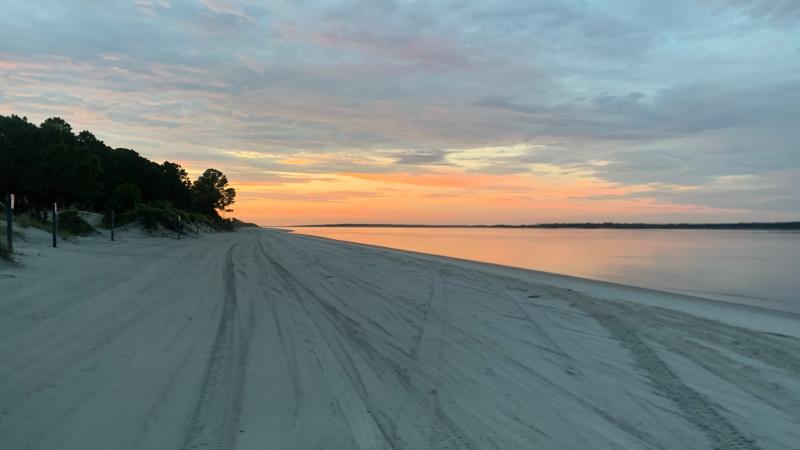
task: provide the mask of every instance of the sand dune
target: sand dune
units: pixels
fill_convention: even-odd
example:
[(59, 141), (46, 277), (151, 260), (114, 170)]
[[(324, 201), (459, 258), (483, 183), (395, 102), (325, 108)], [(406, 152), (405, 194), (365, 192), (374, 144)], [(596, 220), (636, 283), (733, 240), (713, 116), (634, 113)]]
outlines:
[(800, 436), (800, 321), (796, 316), (572, 278), (295, 235), (275, 230), (252, 230), (177, 241), (122, 236), (115, 244), (93, 237), (52, 250), (34, 235), (21, 248), (23, 267), (0, 267), (0, 448), (118, 449), (441, 448), (673, 448), (797, 448)]

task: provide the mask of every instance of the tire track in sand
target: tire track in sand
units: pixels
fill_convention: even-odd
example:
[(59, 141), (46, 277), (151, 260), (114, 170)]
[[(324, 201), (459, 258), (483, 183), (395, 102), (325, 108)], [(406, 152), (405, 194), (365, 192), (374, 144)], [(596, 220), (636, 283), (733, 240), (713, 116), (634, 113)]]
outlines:
[(339, 409), (350, 429), (355, 443), (362, 449), (389, 449), (394, 447), (393, 443), (366, 405), (365, 401), (358, 392), (343, 366), (334, 353), (324, 334), (315, 321), (309, 307), (304, 300), (304, 293), (313, 299), (313, 295), (287, 269), (265, 252), (264, 255), (274, 270), (282, 280), (282, 284), (289, 290), (296, 299), (307, 320), (308, 325), (307, 330), (314, 344), (319, 351), (315, 352), (321, 369), (326, 375), (326, 379), (336, 399)]
[[(448, 304), (448, 287), (444, 277), (450, 273), (447, 269), (425, 266), (432, 274), (430, 292), (425, 305), (417, 312), (421, 314), (419, 332), (408, 352), (398, 347), (400, 362), (370, 342), (359, 325), (299, 279), (291, 271), (265, 253), (265, 255), (287, 284), (296, 293), (301, 291), (310, 302), (304, 307), (316, 312), (339, 333), (343, 339), (353, 345), (345, 351), (346, 361), (342, 361), (342, 367), (369, 367), (376, 376), (404, 393), (405, 400), (411, 399), (414, 404), (409, 410), (399, 409), (394, 412), (407, 421), (414, 423), (414, 429), (424, 436), (428, 448), (449, 449), (472, 449), (478, 447), (446, 413), (437, 388), (442, 382), (443, 345), (451, 328), (446, 319)], [(357, 393), (361, 395), (375, 422), (392, 447), (405, 448), (407, 443), (403, 437), (394, 433), (395, 426), (390, 415), (381, 413), (382, 407), (372, 403), (357, 369), (350, 377), (350, 382)], [(332, 271), (347, 281), (347, 276), (336, 272), (335, 267), (327, 266)], [(352, 358), (362, 359), (365, 366), (355, 363)], [(332, 298), (337, 296), (332, 292), (327, 292)]]
[[(294, 311), (285, 302), (275, 298), (274, 294), (285, 292), (277, 288), (279, 274), (268, 270), (271, 266), (267, 251), (263, 244), (263, 238), (259, 238), (257, 247), (254, 247), (254, 257), (259, 267), (264, 269), (259, 271), (261, 275), (261, 287), (265, 302), (268, 303), (283, 359), (289, 372), (288, 382), (291, 386), (293, 403), (289, 410), (289, 417), (285, 417), (284, 430), (288, 430), (283, 437), (281, 443), (277, 448), (289, 448), (290, 437), (298, 432), (297, 429), (300, 424), (300, 412), (303, 407), (303, 402), (305, 395), (302, 383), (302, 370), (297, 358), (298, 352), (298, 347), (295, 343), (295, 338), (290, 319), (294, 317)], [(276, 276), (276, 281), (271, 280), (270, 276)], [(287, 324), (283, 324), (283, 320), (287, 320)]]
[(628, 350), (638, 366), (645, 370), (654, 387), (663, 395), (673, 401), (684, 414), (686, 419), (697, 427), (708, 437), (714, 448), (729, 450), (755, 450), (759, 447), (744, 435), (717, 410), (721, 408), (714, 404), (704, 396), (684, 383), (642, 338), (638, 336), (634, 329), (626, 324), (624, 319), (614, 314), (610, 308), (605, 308), (597, 301), (573, 291), (570, 296), (560, 296), (566, 301), (588, 314), (599, 323)]
[(415, 370), (425, 367), (431, 371), (431, 381), (433, 389), (429, 393), (431, 397), (422, 400), (426, 407), (430, 409), (432, 418), (429, 425), (428, 438), (430, 448), (452, 448), (467, 449), (475, 447), (454, 421), (445, 413), (439, 392), (445, 383), (443, 373), (444, 345), (449, 338), (449, 330), (450, 326), (447, 322), (448, 308), (448, 288), (445, 279), (449, 274), (448, 269), (431, 266), (432, 277), (429, 299), (424, 311), (424, 318), (419, 334), (416, 338), (412, 352), (412, 358), (416, 364)]
[(227, 252), (223, 272), (225, 292), (219, 323), (205, 372), (200, 392), (194, 409), (189, 419), (184, 435), (182, 449), (226, 449), (234, 447), (240, 418), (244, 383), (244, 370), (247, 360), (251, 332), (255, 317), (252, 303), (244, 323), (241, 323), (237, 299), (235, 266), (233, 257), (234, 243)]

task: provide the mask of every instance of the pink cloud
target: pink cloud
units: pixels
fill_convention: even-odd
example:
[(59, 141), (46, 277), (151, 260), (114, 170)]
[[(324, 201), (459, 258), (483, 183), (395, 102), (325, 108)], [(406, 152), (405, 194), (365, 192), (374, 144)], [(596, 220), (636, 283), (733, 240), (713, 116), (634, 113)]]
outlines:
[(439, 68), (462, 69), (470, 66), (470, 58), (465, 54), (449, 39), (431, 36), (389, 36), (376, 31), (356, 30), (340, 27), (320, 32), (307, 32), (293, 24), (285, 23), (278, 27), (279, 33), (286, 39), (306, 41), (324, 47), (356, 50), (371, 56), (382, 56), (391, 60), (417, 64), (427, 68)]
[(247, 15), (242, 6), (229, 1), (221, 0), (201, 0), (201, 3), (210, 11), (217, 14), (227, 14), (238, 17), (247, 21), (252, 22), (253, 18)]

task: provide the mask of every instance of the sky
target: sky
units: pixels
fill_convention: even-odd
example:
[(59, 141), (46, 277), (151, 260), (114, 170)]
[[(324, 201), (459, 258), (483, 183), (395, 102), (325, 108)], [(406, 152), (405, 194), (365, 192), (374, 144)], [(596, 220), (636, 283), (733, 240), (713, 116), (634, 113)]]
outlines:
[(339, 223), (513, 224), (564, 221), (694, 222), (800, 220), (800, 0), (449, 1), (315, 1), (41, 0), (24, 2), (0, 0), (0, 114), (18, 114), (38, 123), (48, 117), (61, 116), (77, 130), (88, 129), (111, 146), (132, 148), (152, 160), (180, 162), (194, 177), (209, 166), (224, 171), (238, 192), (234, 216), (264, 225)]

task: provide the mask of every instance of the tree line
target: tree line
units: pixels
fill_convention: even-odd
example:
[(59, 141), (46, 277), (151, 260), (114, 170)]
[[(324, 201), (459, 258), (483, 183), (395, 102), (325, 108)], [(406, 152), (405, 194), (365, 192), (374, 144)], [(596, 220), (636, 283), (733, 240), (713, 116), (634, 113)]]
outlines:
[(215, 169), (207, 169), (193, 182), (185, 170), (177, 163), (166, 161), (160, 164), (149, 160), (131, 149), (110, 147), (86, 130), (74, 135), (71, 125), (57, 117), (47, 119), (38, 126), (28, 121), (26, 117), (0, 115), (0, 194), (14, 193), (18, 210), (40, 213), (51, 208), (54, 201), (62, 206), (103, 212), (113, 208), (124, 210), (145, 204), (197, 213), (219, 221), (221, 211), (229, 211), (229, 206), (234, 203), (236, 193), (223, 173)]

